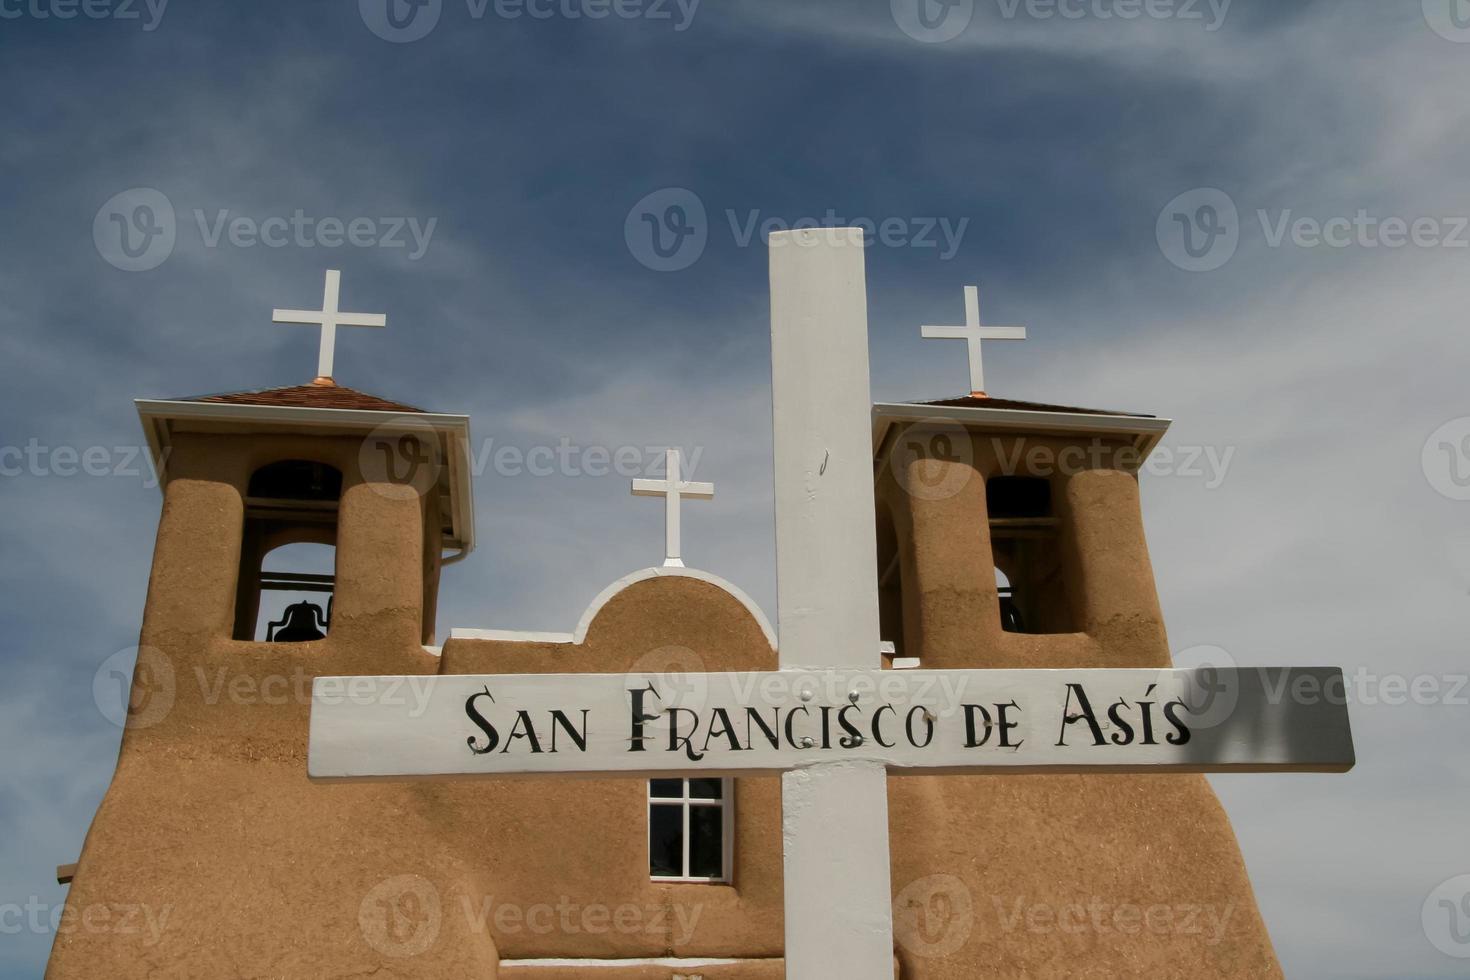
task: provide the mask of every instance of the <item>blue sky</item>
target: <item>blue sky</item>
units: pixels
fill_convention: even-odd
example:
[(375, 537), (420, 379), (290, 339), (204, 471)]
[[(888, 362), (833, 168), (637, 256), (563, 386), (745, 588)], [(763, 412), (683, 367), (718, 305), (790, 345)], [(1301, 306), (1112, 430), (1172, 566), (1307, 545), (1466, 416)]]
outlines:
[[(986, 319), (1030, 328), (1028, 343), (995, 345), (986, 361), (994, 394), (1168, 415), (1175, 457), (1144, 476), (1145, 519), (1173, 647), (1183, 663), (1216, 646), (1240, 664), (1339, 664), (1363, 677), (1353, 716), (1361, 763), (1352, 775), (1216, 778), (1289, 977), (1460, 977), (1467, 963), (1436, 903), (1468, 891), (1470, 798), (1465, 633), (1470, 592), (1470, 423), (1465, 388), (1470, 196), (1470, 13), (1442, 0), (1127, 4), (1127, 0), (929, 2), (927, 29), (910, 0), (627, 2), (595, 20), (596, 0), (437, 0), (391, 27), (383, 0), (93, 2), (68, 20), (66, 0), (0, 0), (0, 363), (0, 446), (30, 455), (0, 455), (0, 656), (11, 682), (0, 694), (0, 908), (61, 902), (52, 869), (74, 858), (115, 759), (118, 731), (94, 704), (93, 677), (136, 643), (160, 496), (128, 456), (141, 438), (130, 400), (306, 382), (315, 367), (315, 331), (270, 323), (271, 308), (314, 306), (325, 267), (342, 269), (345, 308), (389, 313), (387, 331), (344, 330), (336, 363), (342, 383), (439, 411), (471, 414), (478, 447), (636, 447), (651, 466), (667, 444), (700, 452), (695, 477), (718, 484), (715, 502), (692, 504), (684, 519), (687, 560), (740, 584), (774, 617), (765, 223), (868, 219), (891, 233), (869, 251), (874, 394), (890, 400), (956, 395), (967, 387), (962, 347), (919, 340), (919, 324), (960, 322), (963, 285), (981, 281)], [(440, 626), (567, 630), (605, 584), (661, 558), (661, 510), (574, 453), (574, 468), (543, 476), (491, 465), (476, 480), (480, 550), (446, 576)], [(44, 927), (4, 935), (0, 977), (38, 977), (52, 938)], [(675, 222), (695, 232), (659, 261), (642, 214)], [(1401, 703), (1389, 678), (1429, 679), (1440, 693)], [(87, 475), (60, 448), (102, 447)], [(137, 258), (122, 253), (116, 220), (129, 224)]]

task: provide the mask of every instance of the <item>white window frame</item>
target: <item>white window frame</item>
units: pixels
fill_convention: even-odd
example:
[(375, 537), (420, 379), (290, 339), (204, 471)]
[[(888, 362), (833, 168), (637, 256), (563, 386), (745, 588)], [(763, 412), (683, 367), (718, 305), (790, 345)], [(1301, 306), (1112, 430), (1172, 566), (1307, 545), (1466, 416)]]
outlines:
[[(721, 799), (696, 798), (691, 796), (690, 787), (691, 778), (699, 779), (711, 777), (669, 777), (662, 780), (678, 778), (682, 785), (682, 796), (657, 797), (653, 795), (653, 779), (647, 782), (647, 823), (648, 831), (645, 835), (645, 865), (649, 867), (651, 881), (667, 883), (727, 884), (732, 880), (735, 807), (733, 778), (721, 778)], [(721, 818), (721, 875), (716, 877), (691, 876), (686, 873), (690, 870), (691, 810), (695, 807), (717, 807), (722, 811)], [(682, 844), (681, 867), (685, 874), (665, 876), (652, 874), (651, 846), (652, 812), (655, 805), (680, 806), (682, 825)]]

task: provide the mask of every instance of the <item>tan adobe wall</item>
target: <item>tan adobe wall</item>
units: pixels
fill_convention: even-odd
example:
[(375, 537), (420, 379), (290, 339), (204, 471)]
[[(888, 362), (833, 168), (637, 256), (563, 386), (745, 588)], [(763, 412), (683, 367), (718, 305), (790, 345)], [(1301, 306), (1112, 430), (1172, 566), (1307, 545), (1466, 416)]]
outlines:
[[(1122, 976), (1281, 976), (1228, 819), (1204, 776), (1191, 775), (907, 777), (890, 781), (894, 889), (900, 898), (898, 934), (911, 940), (900, 952), (906, 978)], [(878, 505), (892, 523), (904, 583), (906, 654), (920, 657), (924, 668), (1163, 667), (1172, 662), (1143, 531), (1138, 481), (1132, 473), (1104, 466), (1028, 471), (1026, 458), (1055, 462), (1068, 447), (1092, 448), (1094, 440), (976, 433), (947, 461), (902, 454), (878, 474)], [(1002, 631), (986, 513), (986, 479), (1000, 474), (1045, 477), (1051, 482), (1070, 594), (1082, 631), (1074, 634), (1026, 635)], [(964, 929), (970, 919), (969, 941), (955, 954), (939, 957)], [(1125, 458), (1124, 443), (1103, 443), (1102, 460)], [(910, 432), (924, 445), (934, 430)]]
[[(663, 884), (648, 880), (646, 784), (640, 779), (313, 785), (306, 780), (307, 699), (297, 693), (314, 675), (659, 670), (683, 662), (711, 670), (772, 669), (777, 658), (759, 624), (736, 598), (703, 580), (665, 575), (632, 584), (602, 607), (581, 644), (451, 639), (441, 661), (422, 650), (426, 516), (421, 501), (357, 479), (353, 440), (180, 439), (161, 521), (141, 644), (149, 648), (135, 682), (136, 723), (125, 734), (117, 773), (86, 841), (70, 901), (76, 907), (123, 902), (170, 910), (161, 939), (80, 930), (58, 937), (48, 979), (152, 977), (429, 978), (497, 976), (561, 978), (579, 973), (517, 966), (514, 961), (553, 958), (733, 958), (752, 962), (694, 972), (697, 976), (762, 979), (782, 973), (780, 779), (737, 779), (734, 881), (727, 885)], [(902, 977), (921, 978), (1124, 976), (1280, 976), (1228, 821), (1203, 777), (1173, 776), (907, 776), (890, 781), (892, 863)], [(930, 667), (1166, 665), (1169, 653), (1143, 537), (1136, 479), (1118, 471), (1086, 471), (1059, 484), (1082, 634), (1036, 637), (1002, 632), (986, 545), (984, 480), (970, 477), (951, 496), (924, 500), (907, 494), (888, 471), (879, 480), (880, 505), (890, 512), (906, 584), (908, 651)], [(341, 506), (336, 617), (329, 637), (315, 644), (269, 645), (231, 640), (242, 545), (243, 486), (256, 465), (289, 456), (335, 462), (349, 475)], [(681, 970), (640, 966), (613, 975), (666, 980)], [(972, 446), (980, 473), (991, 465), (988, 442)]]
[[(79, 911), (102, 906), (142, 906), (166, 917), (162, 935), (79, 929), (57, 936), (47, 980), (272, 977), (309, 978), (368, 976), (441, 980), (445, 977), (492, 976), (498, 959), (492, 942), (457, 918), (446, 918), (432, 947), (415, 956), (396, 956), (425, 914), (411, 890), (372, 891), (399, 876), (420, 875), (436, 880), (448, 903), (478, 875), (473, 854), (457, 854), (444, 838), (433, 787), (408, 785), (318, 787), (305, 776), (310, 678), (321, 674), (432, 674), (439, 662), (421, 647), (423, 506), (413, 493), (360, 481), (355, 440), (214, 438), (177, 440), (156, 545), (133, 694), (134, 720), (124, 736), (117, 770), (87, 838), (67, 903)], [(247, 476), (258, 466), (284, 458), (310, 458), (339, 466), (346, 478), (339, 519), (336, 612), (328, 638), (315, 643), (274, 645), (232, 640)]]

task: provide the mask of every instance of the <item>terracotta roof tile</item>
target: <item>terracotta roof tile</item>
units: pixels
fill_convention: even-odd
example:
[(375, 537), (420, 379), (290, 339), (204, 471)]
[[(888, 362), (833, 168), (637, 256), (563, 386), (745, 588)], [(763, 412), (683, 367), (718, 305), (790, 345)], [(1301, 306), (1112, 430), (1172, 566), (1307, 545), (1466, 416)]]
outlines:
[(1123, 416), (1137, 418), (1152, 418), (1156, 416), (1135, 413), (1062, 406), (985, 396), (986, 397), (968, 396), (932, 401), (927, 401), (912, 403), (938, 407), (964, 407), (1058, 413)]
[(424, 414), (422, 409), (386, 400), (343, 386), (319, 382), (303, 385), (191, 397), (176, 400), (194, 402), (275, 407), (292, 407)]

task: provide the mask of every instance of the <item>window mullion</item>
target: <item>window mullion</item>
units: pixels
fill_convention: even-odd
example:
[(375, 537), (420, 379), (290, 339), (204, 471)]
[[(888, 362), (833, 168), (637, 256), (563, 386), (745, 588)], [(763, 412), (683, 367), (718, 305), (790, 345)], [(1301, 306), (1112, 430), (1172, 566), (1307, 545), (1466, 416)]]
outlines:
[(691, 829), (691, 821), (690, 786), (687, 778), (684, 782), (684, 801), (682, 805), (683, 819), (682, 854), (682, 876), (687, 879), (691, 877), (690, 845)]

